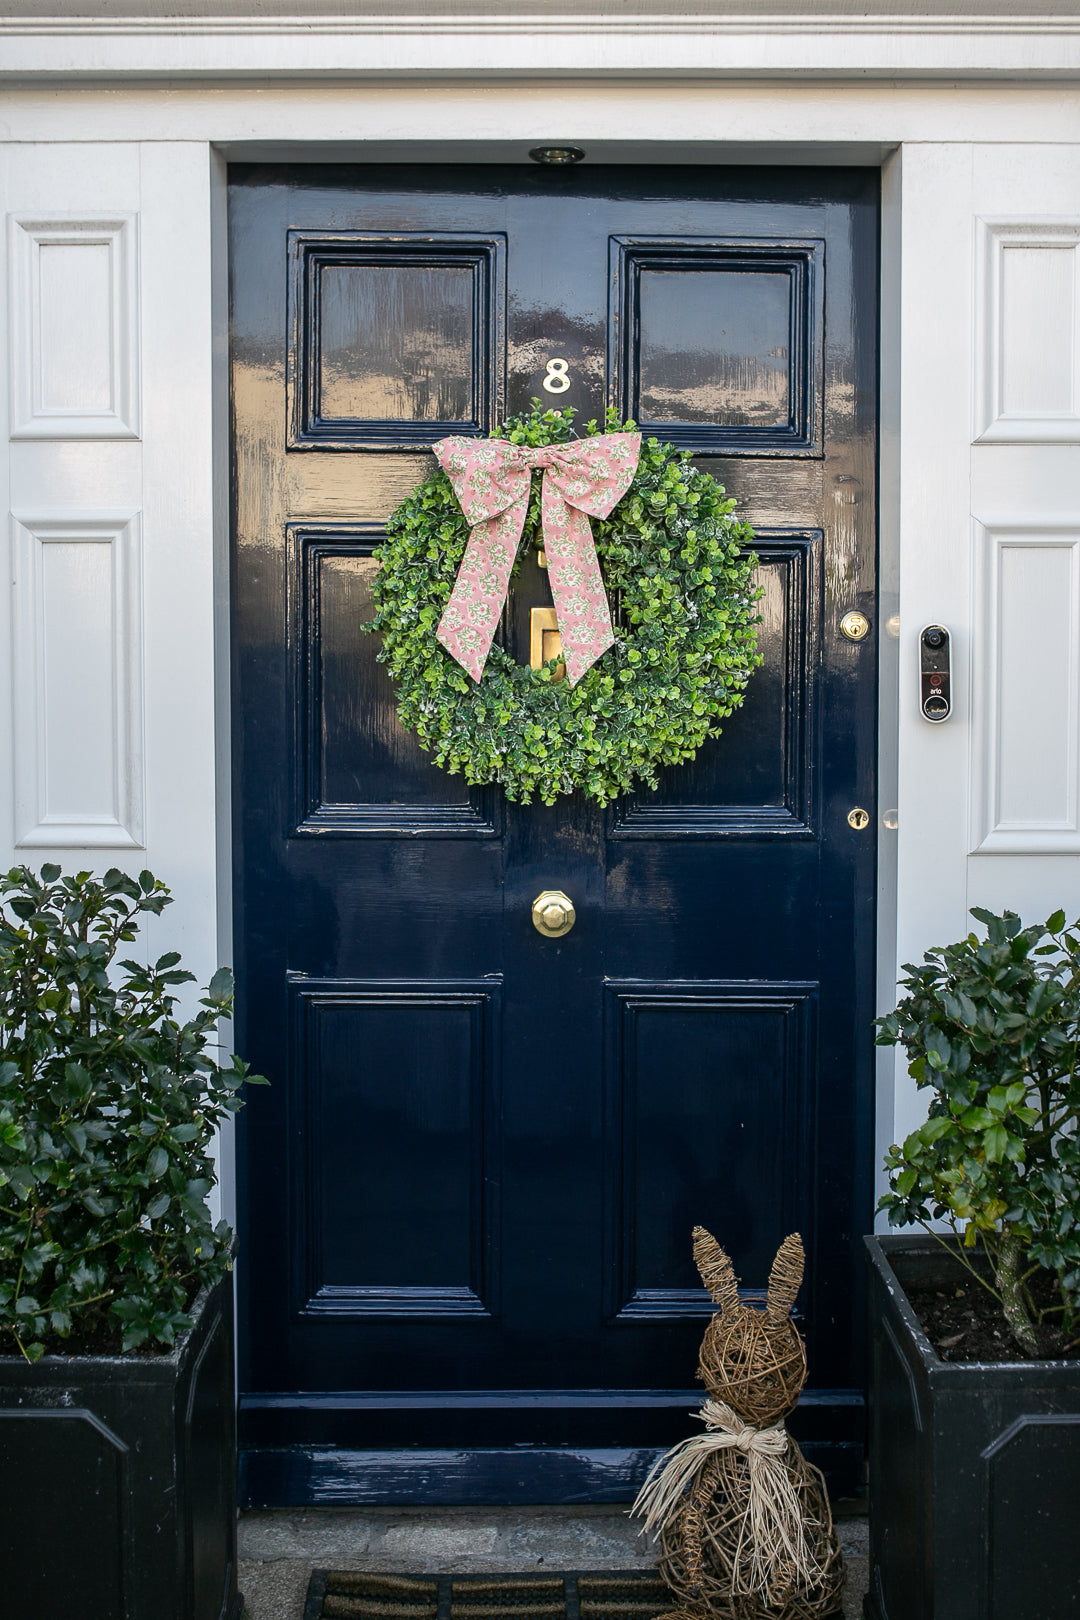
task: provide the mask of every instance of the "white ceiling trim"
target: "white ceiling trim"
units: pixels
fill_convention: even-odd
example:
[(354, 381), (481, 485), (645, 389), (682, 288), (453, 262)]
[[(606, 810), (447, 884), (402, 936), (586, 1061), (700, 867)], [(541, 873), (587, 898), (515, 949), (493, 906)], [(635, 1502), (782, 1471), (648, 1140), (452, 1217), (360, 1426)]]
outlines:
[(271, 16), (260, 15), (182, 16), (38, 17), (10, 16), (0, 18), (0, 38), (49, 38), (64, 34), (76, 38), (174, 38), (235, 36), (366, 37), (390, 32), (423, 34), (471, 33), (492, 34), (581, 33), (610, 35), (655, 33), (728, 37), (842, 34), (854, 37), (905, 36), (954, 36), (971, 39), (986, 36), (1080, 37), (1080, 17), (1007, 15), (940, 15), (936, 16), (819, 14), (723, 15), (707, 12), (673, 15), (660, 10), (650, 13), (620, 14), (575, 11), (502, 14), (495, 12), (343, 15)]
[(9, 81), (181, 78), (367, 80), (388, 76), (449, 77), (627, 76), (661, 78), (1035, 79), (1069, 79), (1080, 75), (1080, 16), (817, 16), (618, 15), (536, 12), (526, 15), (377, 15), (338, 17), (10, 17), (0, 20), (0, 77)]

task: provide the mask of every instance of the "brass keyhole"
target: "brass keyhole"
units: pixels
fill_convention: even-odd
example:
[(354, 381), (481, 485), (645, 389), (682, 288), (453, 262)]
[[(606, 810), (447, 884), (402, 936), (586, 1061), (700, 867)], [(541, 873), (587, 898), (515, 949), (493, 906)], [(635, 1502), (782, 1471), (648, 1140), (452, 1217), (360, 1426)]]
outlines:
[(867, 635), (870, 628), (869, 621), (865, 615), (856, 609), (845, 614), (840, 623), (841, 634), (847, 639), (853, 642), (861, 642)]
[(870, 817), (868, 812), (860, 807), (854, 807), (849, 812), (847, 818), (849, 826), (854, 830), (863, 830), (869, 825)]

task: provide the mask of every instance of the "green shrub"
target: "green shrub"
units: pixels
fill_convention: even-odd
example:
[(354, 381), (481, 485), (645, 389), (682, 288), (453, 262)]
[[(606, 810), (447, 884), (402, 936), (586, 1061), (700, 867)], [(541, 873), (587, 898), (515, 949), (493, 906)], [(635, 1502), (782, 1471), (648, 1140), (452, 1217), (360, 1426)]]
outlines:
[(135, 939), (142, 914), (158, 915), (170, 901), (169, 890), (146, 871), (136, 880), (113, 868), (99, 881), (85, 871), (64, 879), (58, 866), (45, 865), (39, 877), (23, 866), (0, 878), (0, 1337), (33, 1361), (45, 1352), (132, 1350), (145, 1344), (169, 1345), (192, 1322), (188, 1310), (199, 1287), (217, 1282), (229, 1270), (232, 1232), (225, 1222), (212, 1223), (206, 1200), (215, 1178), (210, 1149), (218, 1123), (239, 1107), (242, 1082), (265, 1083), (236, 1058), (224, 1069), (211, 1056), (212, 1037), (232, 1007), (232, 976), (224, 967), (214, 975), (194, 1017), (181, 1024), (174, 1015), (177, 987), (193, 980), (172, 951), (150, 966), (115, 959), (119, 948)]
[[(904, 996), (895, 1012), (879, 1020), (879, 1045), (903, 1044), (917, 1085), (932, 1092), (928, 1120), (885, 1158), (892, 1190), (879, 1201), (894, 1225), (945, 1223), (960, 1240), (959, 1255), (998, 1299), (1012, 1336), (1030, 1356), (1038, 1353), (1040, 1327), (1050, 1322), (1071, 1334), (1080, 1320), (1080, 1146), (1077, 1139), (1080, 1091), (1077, 1063), (1080, 1034), (1080, 922), (1067, 928), (1062, 910), (1042, 924), (1024, 928), (1017, 914), (972, 910), (988, 932), (926, 953), (921, 967), (905, 964)], [(1031, 1282), (1042, 1269), (1056, 1282), (1051, 1306), (1037, 1306)], [(990, 1267), (971, 1264), (982, 1252)]]

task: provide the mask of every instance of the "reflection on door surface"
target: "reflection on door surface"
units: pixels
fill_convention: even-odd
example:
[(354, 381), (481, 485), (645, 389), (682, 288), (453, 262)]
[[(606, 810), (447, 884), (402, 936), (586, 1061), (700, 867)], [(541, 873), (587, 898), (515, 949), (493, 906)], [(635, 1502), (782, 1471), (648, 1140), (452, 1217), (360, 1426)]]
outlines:
[[(273, 1083), (241, 1115), (241, 1430), (249, 1500), (621, 1500), (631, 1495), (654, 1451), (685, 1433), (707, 1300), (691, 1264), (690, 1229), (700, 1221), (721, 1237), (750, 1287), (761, 1287), (780, 1238), (798, 1228), (810, 1255), (802, 1298), (812, 1380), (800, 1431), (842, 1485), (861, 1454), (858, 1237), (869, 1221), (874, 851), (875, 635), (855, 645), (838, 632), (845, 612), (874, 613), (877, 178), (859, 171), (590, 168), (564, 172), (528, 168), (234, 169), (230, 188), (234, 439), (234, 697), (237, 1046)], [(579, 798), (521, 807), (437, 769), (400, 726), (375, 639), (362, 634), (385, 517), (432, 468), (430, 446), (447, 433), (485, 434), (534, 397), (601, 419), (606, 405), (700, 457), (759, 531), (763, 660), (741, 709), (695, 759), (605, 811)], [(546, 579), (530, 557), (514, 586), (503, 629), (516, 656), (528, 662), (530, 610), (551, 603)], [(541, 891), (564, 891), (577, 914), (570, 933), (544, 938), (531, 921)], [(865, 832), (847, 824), (853, 805), (872, 812)]]

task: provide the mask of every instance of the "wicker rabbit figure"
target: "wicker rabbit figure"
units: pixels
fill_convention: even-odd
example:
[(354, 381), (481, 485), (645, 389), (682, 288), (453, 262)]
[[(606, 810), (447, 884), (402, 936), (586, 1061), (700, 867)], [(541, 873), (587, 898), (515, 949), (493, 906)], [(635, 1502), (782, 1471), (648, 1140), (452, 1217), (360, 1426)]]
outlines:
[(710, 1234), (698, 1226), (693, 1235), (695, 1262), (718, 1310), (705, 1331), (698, 1369), (708, 1398), (700, 1414), (708, 1429), (670, 1451), (653, 1469), (633, 1508), (660, 1537), (660, 1573), (680, 1602), (680, 1613), (696, 1620), (817, 1620), (837, 1612), (845, 1573), (822, 1478), (783, 1429), (783, 1419), (794, 1408), (806, 1377), (805, 1345), (789, 1315), (803, 1276), (804, 1252), (798, 1234), (784, 1239), (772, 1266), (764, 1309), (740, 1303), (732, 1262)]

